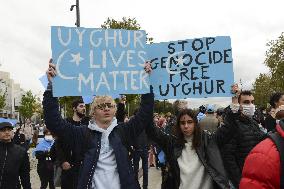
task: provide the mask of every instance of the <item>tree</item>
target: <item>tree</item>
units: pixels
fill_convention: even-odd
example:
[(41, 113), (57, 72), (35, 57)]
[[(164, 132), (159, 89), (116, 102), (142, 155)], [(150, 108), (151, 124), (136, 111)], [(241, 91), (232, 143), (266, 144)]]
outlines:
[[(128, 18), (124, 17), (123, 16), (122, 21), (118, 21), (112, 18), (107, 18), (107, 20), (100, 26), (104, 29), (119, 29), (136, 30), (140, 30), (141, 28), (140, 24), (139, 24), (135, 18)], [(138, 100), (140, 97), (140, 95), (131, 94), (129, 95), (130, 94), (126, 95), (127, 103), (127, 109), (129, 110), (128, 112), (131, 116), (135, 110), (138, 106)], [(148, 33), (147, 36), (147, 41), (148, 43), (152, 43), (153, 42), (153, 38), (152, 37), (148, 37)]]
[(0, 109), (3, 109), (6, 105), (5, 101), (6, 103), (6, 89), (5, 91), (1, 89), (0, 90)]
[(267, 102), (268, 102), (271, 95), (275, 92), (284, 92), (284, 81), (283, 83), (284, 77), (284, 33), (282, 33), (278, 39), (270, 41), (267, 45), (269, 49), (266, 52), (266, 57), (264, 63), (269, 69), (269, 73), (267, 74), (263, 74), (261, 73), (256, 79), (253, 85), (253, 89), (255, 100), (257, 104), (257, 105), (266, 107)]
[(158, 113), (160, 113), (167, 114), (165, 113), (169, 112), (173, 113), (172, 104), (173, 103), (171, 103), (167, 100), (160, 101), (156, 100), (154, 106), (154, 111)]
[[(100, 26), (104, 29), (118, 29), (135, 30), (140, 30), (141, 28), (140, 24), (139, 24), (135, 18), (128, 18), (124, 17), (123, 16), (122, 21), (116, 21), (115, 19), (111, 18), (107, 18), (107, 20)], [(153, 43), (153, 39), (152, 37), (148, 37), (148, 32), (147, 35), (147, 42), (149, 43)]]
[(32, 93), (30, 90), (23, 95), (21, 101), (21, 105), (19, 107), (19, 112), (21, 116), (25, 119), (27, 118), (31, 118), (36, 111), (37, 107), (37, 103), (36, 96), (32, 94)]
[(253, 85), (253, 90), (256, 105), (257, 105), (260, 107), (266, 107), (270, 97), (274, 90), (273, 89), (271, 86), (271, 76), (268, 74), (263, 74), (261, 73), (258, 77)]
[(4, 83), (4, 90), (1, 86), (0, 91), (0, 109), (2, 109), (6, 106), (6, 102), (7, 88), (6, 83), (0, 80), (3, 85)]
[(82, 97), (74, 96), (63, 96), (65, 97), (60, 97), (59, 100), (60, 108), (64, 110), (64, 117), (72, 117), (73, 115), (72, 102), (76, 100), (77, 99), (78, 99)]
[(264, 64), (269, 67), (270, 72), (271, 76), (272, 85), (271, 87), (276, 91), (284, 91), (284, 44), (284, 33), (282, 33), (278, 39), (270, 41), (267, 45), (269, 48), (266, 52), (266, 58)]

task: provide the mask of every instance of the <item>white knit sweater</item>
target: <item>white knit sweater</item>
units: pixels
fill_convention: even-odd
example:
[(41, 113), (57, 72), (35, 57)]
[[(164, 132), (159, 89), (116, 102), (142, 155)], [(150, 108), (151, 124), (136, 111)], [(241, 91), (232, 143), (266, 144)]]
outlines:
[(180, 185), (179, 189), (213, 189), (213, 184), (212, 180), (210, 176), (205, 169), (205, 168), (201, 162), (196, 152), (192, 147), (192, 137), (187, 137), (186, 139), (187, 143), (185, 143), (185, 147), (182, 151), (182, 155), (178, 158), (178, 163), (180, 170)]

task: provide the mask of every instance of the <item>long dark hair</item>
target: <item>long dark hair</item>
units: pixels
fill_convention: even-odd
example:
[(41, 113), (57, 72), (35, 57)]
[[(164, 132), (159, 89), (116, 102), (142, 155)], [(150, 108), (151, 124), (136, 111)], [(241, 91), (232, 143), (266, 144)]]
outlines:
[(201, 130), (198, 124), (197, 118), (195, 113), (190, 109), (182, 109), (178, 114), (177, 118), (177, 122), (175, 126), (175, 134), (177, 138), (177, 141), (180, 145), (185, 146), (186, 141), (180, 127), (180, 120), (182, 116), (187, 115), (193, 119), (194, 123), (194, 130), (192, 136), (193, 134), (192, 148), (196, 150), (200, 145), (201, 141)]
[(270, 98), (270, 102), (269, 102), (272, 107), (275, 108), (276, 108), (276, 104), (284, 94), (284, 93), (280, 92), (275, 92), (277, 93), (273, 93)]

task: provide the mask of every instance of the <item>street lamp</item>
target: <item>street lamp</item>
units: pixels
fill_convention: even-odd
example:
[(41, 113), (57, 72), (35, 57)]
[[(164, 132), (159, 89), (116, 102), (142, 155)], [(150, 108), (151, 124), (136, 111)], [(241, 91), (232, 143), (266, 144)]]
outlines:
[(76, 0), (76, 5), (71, 5), (70, 10), (71, 11), (73, 11), (74, 7), (76, 7), (76, 21), (75, 25), (78, 27), (80, 27), (80, 15), (79, 4), (79, 0)]

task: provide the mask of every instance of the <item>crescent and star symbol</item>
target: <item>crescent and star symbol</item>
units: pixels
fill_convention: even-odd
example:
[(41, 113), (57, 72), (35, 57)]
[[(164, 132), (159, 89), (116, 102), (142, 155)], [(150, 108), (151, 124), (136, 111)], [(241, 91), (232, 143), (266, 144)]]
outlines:
[(71, 53), (71, 55), (73, 59), (69, 61), (71, 62), (75, 62), (78, 67), (80, 63), (80, 62), (84, 60), (85, 59), (80, 56), (80, 53), (74, 54)]
[[(78, 77), (73, 77), (67, 76), (61, 73), (60, 67), (62, 60), (64, 56), (70, 49), (66, 49), (68, 50), (63, 51), (59, 56), (57, 60), (56, 68), (58, 76), (59, 76), (63, 79), (70, 80), (75, 79)], [(80, 57), (80, 52), (79, 55)], [(74, 61), (74, 56), (73, 59)], [(76, 63), (77, 65), (77, 62)]]
[[(172, 54), (167, 58), (166, 65), (166, 69), (169, 74), (173, 74), (173, 75), (178, 74), (182, 71), (171, 71), (170, 68), (170, 62), (171, 58), (176, 56), (181, 55), (187, 52), (185, 51), (179, 51), (181, 52), (177, 52)], [(184, 61), (183, 56), (180, 56), (180, 57), (176, 59), (177, 63), (177, 65), (181, 65), (181, 67)]]

